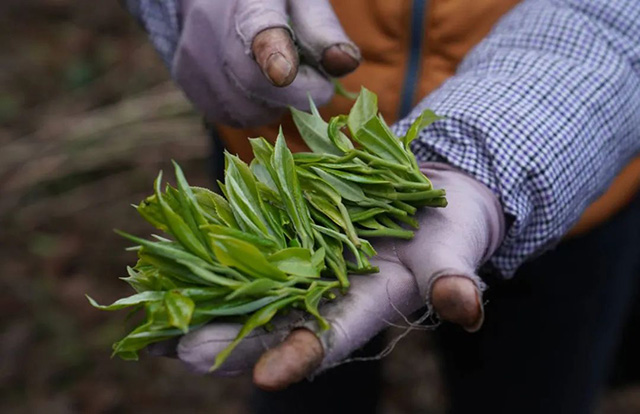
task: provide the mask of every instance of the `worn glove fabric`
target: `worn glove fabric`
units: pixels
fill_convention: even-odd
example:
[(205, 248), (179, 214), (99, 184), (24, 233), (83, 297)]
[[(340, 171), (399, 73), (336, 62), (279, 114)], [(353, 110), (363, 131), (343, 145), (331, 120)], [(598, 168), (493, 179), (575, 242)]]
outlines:
[[(348, 49), (359, 59), (358, 49), (346, 35), (327, 0), (181, 0), (182, 31), (172, 64), (172, 74), (176, 81), (208, 120), (239, 127), (263, 125), (278, 118), (289, 105), (304, 109), (309, 109), (308, 94), (319, 106), (327, 103), (333, 95), (333, 85), (319, 68), (319, 62), (325, 49), (333, 45), (348, 45)], [(269, 28), (282, 28), (288, 30), (296, 42), (305, 61), (300, 66), (296, 78), (288, 87), (277, 87), (270, 83), (254, 60), (251, 49), (254, 36)]]
[[(430, 303), (430, 292), (435, 279), (446, 276), (462, 276), (474, 281), (480, 296), (485, 286), (475, 272), (499, 246), (505, 231), (502, 209), (494, 195), (482, 184), (470, 177), (443, 164), (431, 163), (423, 165), (423, 170), (438, 188), (446, 188), (449, 205), (442, 209), (422, 209), (417, 216), (420, 226), (413, 240), (380, 239), (373, 245), (379, 254), (371, 262), (381, 270), (376, 274), (351, 277), (352, 286), (346, 295), (322, 306), (321, 312), (331, 324), (331, 329), (321, 333), (313, 321), (296, 312), (275, 319), (273, 331), (257, 330), (242, 342), (218, 371), (216, 375), (234, 375), (249, 370), (264, 351), (280, 343), (293, 328), (305, 326), (317, 333), (323, 345), (325, 357), (318, 372), (342, 360), (392, 323)], [(233, 340), (242, 325), (213, 323), (183, 337), (177, 347), (177, 356), (192, 370), (199, 373), (207, 373), (217, 354)], [(472, 330), (480, 327), (481, 321)]]

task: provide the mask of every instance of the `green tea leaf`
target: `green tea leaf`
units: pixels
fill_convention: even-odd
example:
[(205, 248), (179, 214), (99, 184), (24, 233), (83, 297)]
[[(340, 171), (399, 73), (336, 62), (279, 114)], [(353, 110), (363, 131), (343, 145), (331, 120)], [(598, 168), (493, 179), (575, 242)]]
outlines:
[(282, 286), (282, 283), (271, 279), (256, 279), (249, 283), (248, 283), (237, 289), (226, 297), (225, 299), (228, 300), (234, 299), (239, 297), (250, 296), (254, 296), (259, 297), (264, 295), (271, 290), (276, 289)]
[(218, 214), (214, 203), (212, 198), (214, 194), (220, 196), (212, 191), (208, 189), (200, 187), (192, 186), (191, 185), (191, 189), (195, 197), (201, 212), (208, 223), (219, 224), (223, 223)]
[(128, 334), (125, 338), (114, 344), (114, 348), (113, 355), (117, 355), (126, 360), (138, 360), (137, 351), (146, 347), (150, 344), (166, 340), (182, 334), (181, 330), (173, 328), (157, 329), (150, 329), (151, 324), (145, 324), (138, 327)]
[[(359, 256), (357, 245), (350, 240), (345, 235), (341, 233), (325, 227), (312, 224), (313, 228), (324, 235), (332, 238), (339, 242), (344, 243), (351, 251), (356, 258), (359, 259), (360, 255)], [(361, 263), (358, 264), (361, 266)]]
[(400, 142), (391, 132), (379, 117), (373, 117), (358, 129), (353, 136), (353, 139), (359, 144), (368, 152), (389, 161), (397, 162), (403, 165), (411, 165), (410, 160)]
[(173, 291), (170, 291), (165, 294), (164, 299), (165, 307), (166, 305), (170, 325), (179, 329), (186, 334), (189, 329), (189, 324), (195, 308), (195, 304), (192, 299), (177, 292)]
[(345, 180), (350, 181), (357, 183), (364, 184), (391, 184), (391, 182), (385, 179), (379, 178), (378, 177), (359, 174), (354, 174), (349, 172), (341, 171), (335, 169), (325, 168), (321, 168), (326, 172), (334, 175)]
[(342, 255), (342, 243), (336, 243), (333, 239), (324, 237), (322, 233), (315, 229), (314, 230), (314, 238), (321, 246), (325, 250), (326, 258), (326, 263), (340, 283), (341, 288), (345, 291), (350, 285), (347, 275), (346, 263)]
[(311, 94), (309, 92), (308, 97), (309, 105), (311, 114), (317, 117), (322, 117), (315, 103), (312, 98)]
[(174, 160), (172, 162), (174, 166), (178, 189), (178, 199), (183, 209), (185, 221), (189, 226), (195, 236), (199, 238), (202, 243), (206, 245), (206, 241), (203, 234), (199, 231), (201, 226), (209, 223), (205, 218), (201, 208), (179, 165)]
[(398, 193), (394, 187), (394, 186), (389, 183), (380, 183), (376, 184), (361, 184), (360, 186), (367, 196), (373, 197), (387, 201), (393, 201), (398, 199)]
[(310, 192), (305, 192), (305, 196), (312, 206), (316, 208), (320, 212), (330, 218), (334, 223), (343, 228), (346, 228), (346, 223), (337, 207), (325, 198)]
[(178, 287), (178, 283), (165, 275), (161, 275), (158, 269), (151, 265), (145, 263), (141, 258), (136, 265), (135, 268), (127, 267), (127, 272), (130, 277), (120, 278), (121, 279), (128, 283), (139, 293), (146, 291), (165, 290), (173, 289)]
[(313, 244), (311, 233), (309, 212), (303, 199), (292, 155), (286, 145), (282, 130), (280, 130), (274, 151), (272, 164), (277, 175), (277, 181), (280, 193), (293, 224), (298, 233), (298, 236), (304, 248), (312, 248)]
[(160, 188), (160, 184), (162, 177), (162, 173), (160, 173), (155, 183), (155, 194), (164, 217), (171, 234), (189, 251), (193, 253), (202, 259), (207, 261), (211, 260), (209, 254), (201, 242), (181, 217), (172, 210), (168, 203), (164, 201)]
[(328, 127), (328, 136), (332, 143), (344, 153), (348, 152), (354, 148), (352, 142), (339, 130), (347, 125), (347, 116), (343, 115), (331, 117)]
[(340, 157), (323, 153), (295, 152), (297, 153), (293, 153), (294, 163), (295, 161), (296, 165), (312, 163), (314, 164), (319, 163), (328, 163), (331, 165), (341, 161), (343, 157)]
[(175, 289), (175, 291), (184, 296), (186, 296), (196, 302), (211, 300), (216, 298), (220, 298), (226, 296), (231, 291), (227, 288), (223, 287), (207, 287), (203, 288), (195, 287), (191, 287), (189, 288)]
[(190, 262), (179, 260), (176, 261), (181, 264), (187, 268), (196, 276), (203, 281), (209, 282), (215, 285), (233, 288), (241, 285), (243, 283), (241, 281), (235, 280), (218, 274), (212, 269), (208, 267), (202, 267)]
[(330, 79), (334, 85), (335, 93), (336, 95), (344, 97), (351, 100), (355, 100), (358, 98), (359, 94), (355, 92), (348, 91), (344, 86), (338, 79), (334, 78)]
[(300, 179), (301, 188), (305, 191), (319, 194), (325, 196), (331, 203), (337, 204), (342, 202), (342, 197), (336, 190), (325, 181), (313, 173), (298, 166), (296, 170)]
[(139, 257), (141, 261), (152, 266), (159, 271), (161, 275), (170, 278), (176, 286), (202, 285), (206, 286), (211, 284), (209, 281), (203, 280), (195, 275), (188, 268), (177, 263), (176, 260), (150, 253), (145, 247), (139, 253)]
[(206, 225), (202, 228), (216, 235), (224, 235), (236, 238), (252, 244), (268, 252), (274, 251), (278, 246), (274, 241), (232, 228), (218, 225)]
[(353, 222), (357, 222), (368, 219), (374, 217), (379, 214), (386, 212), (386, 210), (378, 207), (371, 208), (349, 207), (348, 211), (350, 217)]
[(322, 197), (317, 196), (311, 193), (306, 193), (306, 196), (309, 201), (316, 209), (324, 214), (332, 220), (332, 221), (343, 229), (349, 238), (355, 245), (359, 245), (359, 240), (346, 208), (341, 202), (334, 206), (329, 201)]
[(309, 249), (292, 247), (281, 250), (269, 256), (267, 260), (279, 269), (284, 272), (292, 275), (312, 278), (316, 278), (320, 276), (319, 269), (312, 263), (312, 256)]
[(116, 301), (110, 305), (100, 305), (93, 299), (89, 296), (85, 295), (93, 307), (103, 310), (112, 311), (118, 310), (137, 305), (147, 302), (163, 300), (164, 292), (152, 291), (147, 291), (145, 292), (139, 293)]
[(439, 116), (429, 109), (425, 109), (421, 114), (411, 125), (405, 136), (404, 136), (402, 140), (405, 147), (408, 151), (410, 143), (419, 135), (419, 133), (423, 130), (429, 126), (433, 123), (439, 120), (444, 119), (444, 117)]
[(273, 145), (269, 143), (266, 139), (262, 138), (250, 138), (249, 141), (256, 159), (265, 167), (274, 181), (275, 182), (277, 177), (273, 168), (271, 161), (273, 155), (274, 149)]
[(264, 184), (268, 188), (272, 191), (277, 194), (278, 189), (276, 184), (271, 177), (268, 170), (266, 166), (261, 163), (257, 158), (254, 158), (250, 165), (251, 170), (260, 183)]
[(377, 97), (375, 94), (363, 87), (355, 103), (351, 109), (348, 118), (347, 124), (353, 138), (359, 129), (360, 130), (369, 120), (376, 117), (378, 110)]
[(118, 230), (115, 230), (116, 233), (144, 247), (147, 252), (173, 260), (180, 259), (189, 262), (206, 264), (207, 262), (173, 243), (158, 242), (154, 242), (134, 236)]
[(210, 197), (213, 204), (216, 212), (225, 225), (231, 228), (239, 229), (240, 227), (234, 216), (230, 206), (227, 200), (223, 197), (218, 194), (213, 193)]
[(246, 298), (226, 299), (223, 301), (213, 301), (209, 303), (202, 303), (195, 309), (194, 316), (208, 316), (213, 317), (246, 315), (259, 309), (284, 297), (283, 294), (279, 296), (269, 296), (257, 299)]
[(228, 167), (227, 166), (226, 180), (227, 190), (231, 207), (236, 219), (244, 231), (250, 231), (257, 235), (275, 240), (278, 236), (274, 230), (268, 227), (268, 222), (263, 213), (264, 207), (258, 191), (255, 179), (248, 166), (238, 158), (227, 153), (226, 156)]
[(324, 247), (319, 247), (313, 254), (311, 260), (312, 265), (320, 271), (326, 266), (324, 264), (326, 252)]
[(312, 286), (309, 290), (304, 299), (305, 307), (308, 312), (315, 317), (321, 330), (329, 330), (329, 325), (325, 318), (322, 317), (318, 309), (318, 306), (325, 292), (331, 289), (331, 286)]
[(336, 147), (329, 138), (328, 132), (328, 124), (318, 115), (311, 114), (298, 110), (293, 107), (290, 107), (293, 120), (303, 140), (310, 149), (315, 153), (326, 154), (342, 155), (343, 151)]
[(367, 199), (367, 198), (361, 188), (356, 184), (342, 179), (328, 173), (321, 169), (314, 167), (310, 167), (318, 176), (329, 184), (339, 194), (345, 199), (355, 202), (361, 202)]
[(165, 223), (165, 219), (155, 196), (155, 194), (146, 198), (136, 206), (136, 209), (141, 216), (148, 222), (158, 229), (168, 233), (169, 230)]
[(255, 278), (265, 278), (284, 281), (288, 279), (286, 274), (270, 263), (267, 260), (257, 247), (242, 240), (228, 236), (222, 235), (212, 235), (214, 252), (221, 264), (233, 267)]

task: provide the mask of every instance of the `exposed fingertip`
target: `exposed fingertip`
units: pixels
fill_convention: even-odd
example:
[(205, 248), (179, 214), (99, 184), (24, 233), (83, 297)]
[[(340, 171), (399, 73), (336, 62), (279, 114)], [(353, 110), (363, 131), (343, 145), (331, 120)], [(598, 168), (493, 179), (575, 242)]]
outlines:
[(300, 381), (316, 370), (324, 357), (324, 353), (321, 343), (314, 333), (306, 329), (299, 329), (290, 333), (283, 343), (265, 353), (254, 367), (253, 376), (253, 381), (259, 388), (269, 391), (283, 390), (292, 384)]
[(439, 279), (435, 281), (431, 292), (431, 302), (435, 311), (441, 319), (459, 325), (469, 332), (475, 332), (481, 327), (483, 320), (483, 309), (480, 294), (474, 282), (467, 277), (459, 276), (447, 276)]
[(361, 59), (360, 51), (353, 45), (346, 43), (343, 43), (331, 46), (323, 52), (321, 63), (326, 72), (332, 76), (343, 76), (355, 70), (359, 66)]
[(264, 72), (267, 77), (274, 85), (282, 87), (291, 84), (295, 78), (297, 72), (291, 62), (285, 58), (283, 54), (279, 52), (275, 52), (268, 57), (265, 65)]
[(260, 67), (265, 76), (276, 86), (282, 87), (291, 84), (297, 75), (299, 60), (297, 52), (288, 31), (282, 28), (271, 28), (258, 33), (255, 37), (252, 44), (252, 51), (256, 61)]

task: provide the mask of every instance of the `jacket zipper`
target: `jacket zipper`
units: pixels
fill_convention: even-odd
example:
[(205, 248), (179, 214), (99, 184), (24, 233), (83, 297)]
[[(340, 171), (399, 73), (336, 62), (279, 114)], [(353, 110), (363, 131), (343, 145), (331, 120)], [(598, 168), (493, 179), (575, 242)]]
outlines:
[(421, 63), (421, 58), (424, 40), (424, 24), (428, 0), (413, 0), (411, 8), (409, 57), (400, 101), (399, 119), (406, 117), (413, 108)]

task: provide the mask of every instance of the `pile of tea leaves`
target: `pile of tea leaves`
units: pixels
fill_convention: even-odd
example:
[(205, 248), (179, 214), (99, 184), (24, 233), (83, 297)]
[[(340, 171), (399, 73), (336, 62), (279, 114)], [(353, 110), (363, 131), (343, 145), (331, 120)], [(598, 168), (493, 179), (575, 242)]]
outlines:
[(273, 317), (294, 308), (303, 310), (315, 318), (321, 330), (331, 328), (319, 311), (320, 302), (335, 299), (350, 288), (348, 275), (377, 272), (368, 259), (377, 254), (368, 239), (374, 237), (392, 237), (410, 239), (418, 225), (413, 216), (419, 207), (446, 207), (445, 190), (433, 188), (431, 182), (420, 171), (409, 145), (420, 131), (440, 118), (426, 109), (403, 137), (395, 136), (378, 112), (376, 95), (363, 88), (349, 114), (333, 117), (327, 124), (311, 101), (311, 114), (292, 109), (293, 119), (301, 136), (312, 152), (291, 154), (281, 130), (274, 145), (262, 137), (250, 140), (255, 158), (249, 165), (227, 152), (224, 182), (219, 184), (222, 194), (189, 185), (179, 166), (175, 164), (176, 186), (163, 185), (161, 172), (155, 182), (154, 193), (135, 207), (141, 216), (166, 235), (149, 240), (121, 232), (117, 232), (136, 244), (138, 263), (128, 269), (128, 277), (123, 278), (138, 293), (102, 307), (89, 297), (92, 306), (105, 310), (131, 309), (144, 314), (144, 319), (136, 328), (113, 346), (113, 353), (125, 359), (138, 359), (137, 352), (150, 344), (185, 334), (215, 320), (235, 321), (244, 324), (235, 340), (217, 356), (213, 370), (220, 366), (240, 341), (256, 328), (268, 326)]

